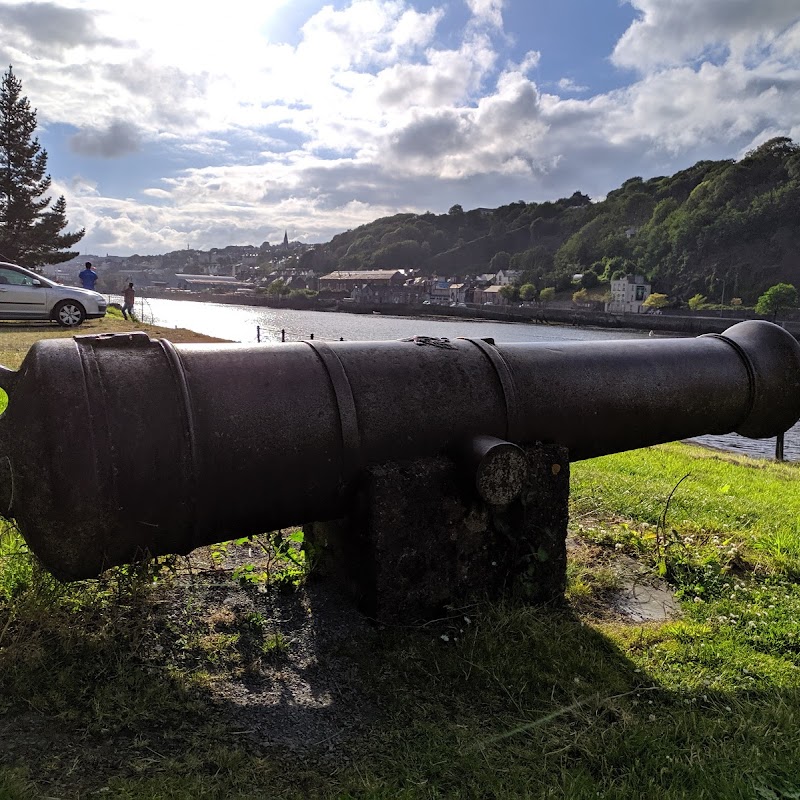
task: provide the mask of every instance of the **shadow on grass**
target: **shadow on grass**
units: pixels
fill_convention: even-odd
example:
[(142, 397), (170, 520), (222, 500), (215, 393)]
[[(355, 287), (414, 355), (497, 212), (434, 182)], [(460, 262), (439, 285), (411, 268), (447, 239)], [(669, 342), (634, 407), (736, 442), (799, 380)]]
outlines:
[(488, 604), (450, 611), (446, 618), (421, 626), (388, 628), (369, 624), (325, 585), (312, 585), (292, 593), (264, 592), (213, 579), (158, 589), (127, 605), (124, 600), (75, 612), (62, 609), (10, 623), (0, 649), (0, 761), (25, 773), (0, 771), (2, 797), (79, 796), (105, 788), (113, 797), (749, 797), (787, 797), (799, 760), (797, 690), (730, 695), (669, 691), (656, 683), (609, 638), (567, 609)]

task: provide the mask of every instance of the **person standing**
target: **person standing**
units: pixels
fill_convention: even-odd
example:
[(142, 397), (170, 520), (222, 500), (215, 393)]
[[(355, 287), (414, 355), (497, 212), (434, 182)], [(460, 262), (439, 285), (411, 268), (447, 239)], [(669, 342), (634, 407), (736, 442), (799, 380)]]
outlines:
[(86, 261), (84, 270), (81, 271), (78, 276), (82, 286), (84, 289), (93, 290), (95, 289), (95, 285), (98, 277), (94, 267), (91, 262)]
[(129, 283), (127, 288), (123, 291), (123, 298), (124, 302), (121, 311), (125, 320), (128, 320), (128, 313), (130, 313), (133, 318), (135, 294), (133, 283)]

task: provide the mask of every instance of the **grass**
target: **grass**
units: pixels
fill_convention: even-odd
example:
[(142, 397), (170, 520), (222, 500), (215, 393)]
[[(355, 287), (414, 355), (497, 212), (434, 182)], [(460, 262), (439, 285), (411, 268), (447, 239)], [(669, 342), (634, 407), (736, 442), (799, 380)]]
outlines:
[[(64, 586), (41, 571), (8, 526), (0, 543), (0, 798), (77, 797), (151, 798), (312, 797), (361, 798), (795, 798), (800, 796), (800, 498), (798, 465), (770, 463), (674, 444), (572, 464), (571, 535), (578, 546), (571, 557), (568, 602), (563, 608), (479, 603), (421, 627), (361, 630), (327, 657), (348, 660), (357, 672), (358, 697), (334, 690), (331, 703), (348, 706), (361, 722), (355, 733), (305, 749), (259, 745), (215, 690), (232, 676), (253, 688), (285, 679), (294, 642), (263, 604), (257, 612), (227, 602), (201, 603), (201, 577), (167, 561), (144, 568), (111, 570), (99, 580)], [(301, 575), (292, 549), (299, 537), (261, 539), (280, 581), (268, 584), (260, 567), (246, 569), (252, 546), (243, 541), (209, 549), (210, 586), (221, 598), (247, 596), (259, 603), (273, 592), (292, 592)], [(623, 559), (669, 582), (681, 601), (682, 615), (671, 621), (633, 624), (616, 614), (611, 601)]]
[(65, 329), (53, 323), (24, 321), (16, 322), (0, 321), (0, 365), (13, 369), (19, 368), (27, 352), (35, 342), (43, 339), (71, 337), (75, 335), (85, 335), (128, 332), (132, 330), (146, 330), (152, 338), (166, 338), (175, 343), (186, 342), (219, 342), (223, 340), (196, 333), (185, 329), (148, 325), (133, 321), (125, 321), (118, 309), (110, 308), (104, 318), (96, 320), (88, 320), (76, 328)]
[(579, 519), (579, 529), (591, 536), (593, 525), (580, 523), (581, 519), (590, 519), (595, 508), (616, 514), (624, 520), (610, 538), (638, 550), (647, 542), (677, 546), (685, 544), (729, 560), (746, 559), (751, 569), (797, 577), (800, 566), (800, 496), (797, 464), (768, 462), (675, 444), (595, 459), (575, 465), (572, 479), (573, 515)]

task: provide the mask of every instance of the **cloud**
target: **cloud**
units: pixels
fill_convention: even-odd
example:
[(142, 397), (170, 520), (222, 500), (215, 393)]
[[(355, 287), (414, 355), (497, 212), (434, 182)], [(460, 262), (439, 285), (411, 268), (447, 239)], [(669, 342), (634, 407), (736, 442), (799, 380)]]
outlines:
[(174, 66), (151, 66), (146, 58), (140, 57), (122, 64), (108, 64), (101, 70), (99, 78), (117, 87), (117, 95), (122, 88), (125, 96), (133, 101), (153, 127), (179, 127), (189, 124), (197, 125), (198, 119), (204, 117), (203, 102), (209, 81), (208, 74), (190, 74)]
[(528, 51), (525, 55), (519, 66), (519, 71), (525, 74), (538, 66), (541, 60), (541, 52), (537, 51)]
[(663, 66), (680, 64), (687, 59), (697, 59), (715, 52), (724, 57), (730, 52), (742, 58), (753, 48), (771, 40), (796, 23), (800, 18), (797, 3), (792, 0), (670, 0), (629, 0), (630, 4), (640, 12), (640, 17), (630, 26), (617, 43), (612, 54), (612, 61), (620, 67), (630, 67), (644, 71)]
[(563, 78), (558, 81), (558, 86), (562, 91), (570, 93), (583, 93), (587, 91), (589, 87), (578, 84), (569, 78)]
[(106, 128), (84, 128), (70, 138), (69, 145), (72, 152), (83, 156), (107, 158), (116, 158), (140, 151), (141, 143), (140, 131), (123, 120), (114, 120)]
[(328, 70), (344, 70), (354, 67), (382, 66), (395, 62), (402, 56), (416, 52), (430, 42), (443, 13), (440, 9), (434, 8), (425, 13), (421, 13), (395, 0), (353, 0), (350, 5), (340, 10), (327, 5), (309, 19), (302, 28), (302, 42), (297, 49), (298, 58), (313, 64), (316, 71), (323, 74)]
[(425, 62), (415, 64), (401, 63), (386, 68), (375, 76), (374, 84), (378, 102), (383, 109), (395, 108), (402, 110), (420, 106), (440, 108), (461, 104), (477, 90), (486, 72), (494, 62), (495, 54), (484, 38), (477, 37), (470, 40), (459, 50), (428, 50)]
[(121, 44), (114, 38), (102, 35), (96, 30), (95, 17), (90, 11), (77, 8), (69, 8), (50, 2), (26, 2), (17, 4), (0, 4), (0, 28), (7, 32), (12, 32), (17, 37), (21, 36), (34, 46), (60, 51), (65, 48), (88, 47), (99, 45), (117, 46)]
[(505, 0), (464, 0), (474, 17), (473, 21), (499, 29), (503, 28), (503, 19), (502, 12), (505, 5)]

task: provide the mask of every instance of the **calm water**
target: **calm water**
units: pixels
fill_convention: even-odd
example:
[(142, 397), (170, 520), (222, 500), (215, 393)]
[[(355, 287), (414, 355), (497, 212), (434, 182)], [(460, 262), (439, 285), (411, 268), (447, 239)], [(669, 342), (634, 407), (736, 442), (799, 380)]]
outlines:
[[(444, 318), (414, 318), (385, 315), (306, 311), (144, 298), (143, 321), (157, 324), (187, 328), (202, 333), (245, 343), (256, 343), (257, 327), (261, 327), (261, 342), (280, 342), (282, 328), (286, 333), (286, 342), (307, 339), (313, 334), (316, 339), (361, 341), (402, 339), (416, 335), (455, 338), (460, 337), (493, 337), (497, 342), (586, 340), (632, 338), (647, 338), (647, 333), (592, 330), (562, 326)], [(140, 312), (140, 301), (136, 302), (136, 311)]]
[[(647, 338), (647, 333), (611, 331), (560, 326), (444, 318), (415, 318), (277, 309), (158, 299), (137, 300), (136, 310), (141, 313), (143, 321), (168, 326), (187, 328), (201, 333), (244, 343), (256, 343), (259, 325), (262, 342), (280, 342), (282, 328), (286, 333), (286, 341), (306, 340), (313, 334), (316, 339), (335, 340), (392, 340), (418, 335), (454, 338), (460, 337), (492, 337), (499, 342), (606, 340)], [(724, 436), (703, 436), (694, 440), (710, 446), (754, 456), (773, 458), (775, 451), (775, 440), (750, 440), (732, 433)], [(792, 461), (800, 461), (800, 423), (785, 434), (785, 459)]]

